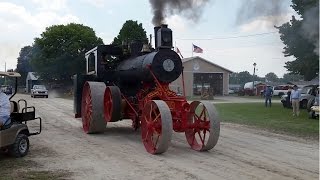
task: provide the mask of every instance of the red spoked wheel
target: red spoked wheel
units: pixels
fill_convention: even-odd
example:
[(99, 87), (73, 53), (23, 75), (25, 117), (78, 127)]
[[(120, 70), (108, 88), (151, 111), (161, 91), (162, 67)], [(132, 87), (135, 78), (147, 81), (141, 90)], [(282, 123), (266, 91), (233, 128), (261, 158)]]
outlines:
[(160, 154), (165, 152), (168, 148), (171, 140), (173, 127), (172, 124), (172, 118), (170, 110), (168, 106), (164, 101), (158, 100), (154, 100), (147, 103), (144, 108), (142, 113), (141, 126), (141, 130), (143, 143), (147, 151), (152, 154)]
[(220, 122), (217, 115), (217, 111), (212, 103), (205, 102), (195, 101), (190, 104), (190, 111), (189, 124), (194, 126), (194, 128), (189, 129), (185, 131), (186, 138), (188, 142), (192, 149), (199, 151), (206, 151), (212, 149), (217, 143), (219, 138), (220, 130)]
[(104, 94), (105, 88), (105, 84), (100, 82), (86, 82), (84, 85), (82, 93), (82, 97), (81, 108), (82, 119), (83, 129), (85, 133), (97, 133), (104, 132), (106, 125), (104, 121), (103, 112), (103, 102), (102, 98)]
[(115, 122), (119, 120), (120, 120), (121, 112), (121, 94), (120, 89), (116, 86), (107, 86), (105, 90), (104, 97), (104, 113), (105, 121), (108, 122)]

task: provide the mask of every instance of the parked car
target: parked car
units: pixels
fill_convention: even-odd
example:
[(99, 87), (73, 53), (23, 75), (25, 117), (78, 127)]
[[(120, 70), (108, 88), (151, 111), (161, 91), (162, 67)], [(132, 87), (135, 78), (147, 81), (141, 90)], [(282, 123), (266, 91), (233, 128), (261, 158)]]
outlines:
[(39, 97), (44, 97), (48, 98), (48, 91), (44, 85), (34, 85), (32, 89), (31, 90), (31, 97), (33, 98), (37, 97), (41, 96)]
[[(314, 98), (316, 95), (316, 90), (318, 86), (319, 85), (310, 85), (303, 87), (300, 91), (301, 95), (300, 102), (300, 108), (303, 109), (307, 109), (309, 100)], [(291, 104), (287, 101), (289, 100), (290, 102), (290, 97), (289, 99), (288, 95), (284, 95), (281, 97), (281, 101), (283, 105), (283, 107), (290, 108), (291, 108)]]
[(293, 86), (289, 85), (280, 85), (278, 86), (274, 86), (273, 89), (273, 96), (277, 96), (282, 97), (282, 96), (287, 94), (287, 93), (290, 88), (292, 89)]
[(228, 94), (234, 94), (236, 92), (234, 90), (230, 89), (228, 90)]

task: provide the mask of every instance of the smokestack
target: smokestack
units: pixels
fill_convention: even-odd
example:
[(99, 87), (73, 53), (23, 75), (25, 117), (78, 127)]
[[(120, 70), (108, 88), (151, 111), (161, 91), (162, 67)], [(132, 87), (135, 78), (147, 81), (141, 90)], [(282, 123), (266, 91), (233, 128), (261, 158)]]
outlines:
[(178, 14), (182, 14), (186, 16), (187, 18), (192, 20), (195, 22), (197, 22), (203, 10), (203, 7), (210, 1), (208, 0), (203, 0), (199, 1), (193, 0), (149, 0), (150, 3), (152, 8), (153, 14), (153, 19), (152, 21), (155, 26), (160, 26), (160, 25), (165, 23), (165, 18), (169, 16), (169, 15)]
[(155, 49), (157, 49), (158, 41), (157, 33), (158, 31), (161, 27), (162, 26), (156, 26), (155, 28), (154, 26), (154, 30), (155, 42)]

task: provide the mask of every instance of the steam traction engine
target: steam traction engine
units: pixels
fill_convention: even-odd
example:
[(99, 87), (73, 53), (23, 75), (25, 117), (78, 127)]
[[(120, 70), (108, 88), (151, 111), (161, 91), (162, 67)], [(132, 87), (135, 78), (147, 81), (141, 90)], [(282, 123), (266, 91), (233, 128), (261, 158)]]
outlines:
[(155, 32), (155, 49), (151, 50), (140, 42), (133, 42), (129, 46), (100, 45), (86, 53), (86, 75), (75, 75), (74, 80), (74, 88), (75, 92), (74, 105), (75, 117), (82, 117), (83, 129), (87, 134), (94, 133), (104, 132), (107, 123), (114, 122), (124, 119), (131, 119), (133, 127), (136, 129), (141, 128), (142, 141), (147, 151), (152, 154), (160, 154), (167, 150), (171, 140), (173, 130), (176, 132), (184, 132), (187, 140), (192, 149), (200, 151), (210, 150), (215, 146), (219, 138), (220, 124), (216, 111), (212, 103), (196, 101), (189, 104), (184, 96), (179, 96), (173, 91), (169, 89), (169, 84), (175, 80), (181, 75), (183, 80), (183, 71), (182, 62), (178, 54), (172, 50), (172, 31), (165, 25), (154, 28)]

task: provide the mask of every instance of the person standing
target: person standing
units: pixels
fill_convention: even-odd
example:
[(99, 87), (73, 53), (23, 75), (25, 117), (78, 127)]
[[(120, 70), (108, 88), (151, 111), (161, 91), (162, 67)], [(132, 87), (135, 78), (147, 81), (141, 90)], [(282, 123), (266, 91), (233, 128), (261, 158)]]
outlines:
[(0, 127), (3, 126), (7, 125), (11, 123), (10, 118), (10, 114), (11, 106), (9, 98), (9, 96), (8, 96), (4, 93), (0, 91)]
[(268, 102), (269, 102), (269, 107), (271, 107), (271, 99), (273, 94), (273, 90), (270, 85), (268, 85), (265, 90), (265, 95), (264, 93), (265, 97), (265, 107), (267, 107), (268, 106)]
[(292, 88), (290, 86), (287, 93), (286, 102), (286, 106), (287, 108), (291, 108), (291, 100), (290, 102)]
[(293, 109), (293, 116), (299, 116), (299, 110), (300, 102), (301, 94), (296, 85), (294, 85), (293, 88), (292, 93), (291, 91), (290, 101), (292, 105)]

